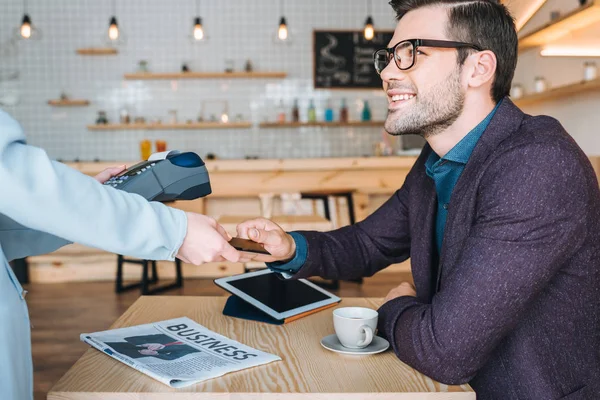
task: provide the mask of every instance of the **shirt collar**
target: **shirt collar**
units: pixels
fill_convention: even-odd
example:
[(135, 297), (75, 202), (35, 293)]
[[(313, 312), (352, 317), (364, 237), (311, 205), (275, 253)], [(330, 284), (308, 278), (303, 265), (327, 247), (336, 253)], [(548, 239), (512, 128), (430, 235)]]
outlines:
[(441, 163), (441, 160), (451, 161), (463, 164), (467, 163), (478, 141), (486, 129), (498, 108), (502, 102), (502, 99), (489, 114), (458, 143), (443, 157), (441, 159), (433, 150), (425, 163), (428, 174), (432, 173), (435, 168), (437, 163)]

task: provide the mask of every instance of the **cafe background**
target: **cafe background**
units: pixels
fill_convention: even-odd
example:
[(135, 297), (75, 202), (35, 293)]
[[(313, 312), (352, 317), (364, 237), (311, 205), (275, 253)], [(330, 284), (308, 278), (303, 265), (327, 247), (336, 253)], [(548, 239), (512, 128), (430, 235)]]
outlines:
[[(214, 192), (207, 199), (174, 205), (229, 221), (242, 216), (273, 215), (306, 216), (296, 227), (334, 228), (365, 217), (392, 194), (402, 183), (424, 141), (415, 137), (394, 138), (383, 131), (387, 100), (382, 89), (315, 88), (315, 54), (325, 58), (324, 66), (339, 65), (339, 53), (315, 51), (314, 30), (340, 35), (340, 31), (354, 31), (356, 39), (369, 49), (362, 36), (368, 16), (373, 20), (376, 39), (395, 28), (394, 14), (386, 0), (175, 0), (51, 0), (0, 0), (0, 107), (21, 122), (30, 144), (45, 149), (50, 156), (92, 176), (108, 165), (136, 163), (147, 150), (173, 149), (196, 152), (207, 161)], [(600, 125), (600, 86), (596, 62), (600, 54), (600, 2), (596, 0), (514, 0), (505, 2), (515, 15), (520, 37), (519, 62), (513, 83), (512, 98), (526, 113), (550, 115), (558, 119), (598, 167), (600, 148), (596, 127)], [(104, 302), (121, 302), (139, 294), (112, 295), (117, 256), (74, 244), (54, 254), (28, 259), (32, 315), (52, 315), (50, 304), (66, 309), (74, 306), (72, 302), (54, 303), (34, 293), (73, 293), (75, 282), (102, 282), (88, 291)], [(408, 262), (385, 271), (389, 278), (370, 278), (361, 283), (342, 284), (341, 289), (355, 295), (385, 296), (389, 288), (411, 274)], [(183, 265), (184, 278), (209, 278), (200, 287), (209, 288), (211, 278), (243, 272), (249, 266), (227, 263), (217, 263), (200, 267)], [(159, 276), (169, 279), (175, 275), (172, 263), (159, 263)], [(140, 279), (140, 267), (126, 266), (124, 279)], [(361, 53), (345, 58), (370, 67), (370, 57)], [(109, 40), (109, 22), (115, 16), (119, 38)], [(286, 21), (288, 40), (282, 41), (278, 36), (282, 16)], [(29, 16), (28, 40), (23, 38), (23, 15)], [(106, 328), (112, 321), (112, 314), (106, 314), (97, 329)], [(203, 40), (193, 24), (200, 16)], [(342, 118), (342, 103), (347, 106), (347, 121)], [(83, 327), (73, 326), (73, 332), (84, 331)], [(43, 363), (42, 351), (35, 364)]]

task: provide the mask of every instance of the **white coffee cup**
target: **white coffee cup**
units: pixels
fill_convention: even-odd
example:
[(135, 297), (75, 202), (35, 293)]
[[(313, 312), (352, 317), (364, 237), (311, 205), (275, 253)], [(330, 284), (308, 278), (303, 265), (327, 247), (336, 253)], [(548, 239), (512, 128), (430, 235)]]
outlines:
[(337, 336), (340, 342), (344, 347), (358, 349), (368, 346), (372, 341), (376, 330), (378, 318), (378, 312), (372, 309), (360, 307), (346, 307), (340, 308), (333, 311), (334, 328)]

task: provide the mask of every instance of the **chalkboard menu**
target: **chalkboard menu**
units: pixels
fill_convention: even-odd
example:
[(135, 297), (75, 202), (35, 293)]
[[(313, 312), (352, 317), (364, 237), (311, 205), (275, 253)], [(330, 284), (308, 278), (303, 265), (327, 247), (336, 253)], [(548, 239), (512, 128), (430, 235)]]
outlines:
[(393, 35), (393, 32), (376, 32), (375, 37), (370, 41), (366, 40), (362, 31), (320, 31), (315, 31), (313, 40), (314, 46), (314, 88), (348, 89), (374, 89), (381, 88), (381, 79), (373, 66), (373, 54), (376, 50), (387, 47)]

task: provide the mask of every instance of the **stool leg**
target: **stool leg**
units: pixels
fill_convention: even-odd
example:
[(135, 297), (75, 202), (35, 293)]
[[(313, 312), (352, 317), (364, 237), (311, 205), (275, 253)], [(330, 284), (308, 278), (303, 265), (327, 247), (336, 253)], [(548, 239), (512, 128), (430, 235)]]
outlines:
[(349, 215), (350, 225), (351, 225), (355, 224), (356, 220), (354, 209), (354, 205), (352, 193), (348, 193), (346, 196), (348, 209), (349, 211)]
[(141, 290), (141, 295), (145, 295), (148, 294), (148, 272), (149, 265), (148, 260), (144, 260), (142, 265), (142, 269)]
[(122, 292), (123, 284), (123, 257), (122, 255), (118, 255), (117, 264), (117, 271), (116, 278), (115, 293), (120, 293)]
[(330, 212), (329, 201), (327, 196), (325, 196), (321, 198), (324, 208), (324, 216), (327, 220), (331, 221), (331, 216)]
[(152, 277), (149, 281), (149, 283), (155, 283), (158, 281), (157, 266), (156, 261), (154, 260), (151, 261), (152, 267)]
[(181, 260), (177, 258), (175, 259), (176, 273), (176, 287), (181, 287), (183, 286), (182, 269)]

